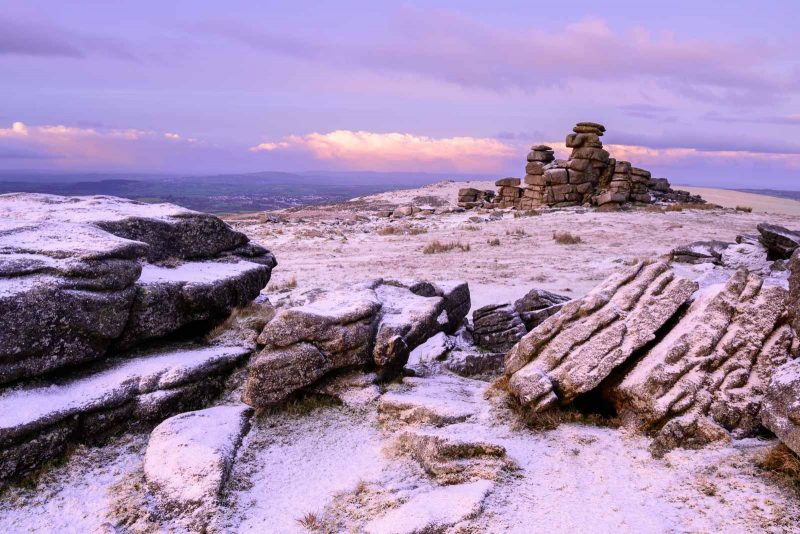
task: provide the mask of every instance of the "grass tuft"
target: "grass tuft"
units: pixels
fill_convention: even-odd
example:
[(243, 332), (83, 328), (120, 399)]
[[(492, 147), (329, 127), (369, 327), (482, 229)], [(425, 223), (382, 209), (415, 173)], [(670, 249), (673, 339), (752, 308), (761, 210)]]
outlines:
[(443, 253), (458, 249), (463, 252), (467, 252), (471, 250), (470, 244), (463, 244), (460, 242), (447, 242), (443, 243), (437, 240), (434, 240), (423, 248), (422, 251), (425, 254), (430, 254)]
[(569, 232), (553, 232), (553, 238), (556, 243), (564, 245), (572, 245), (579, 244), (583, 241), (580, 236), (572, 234)]

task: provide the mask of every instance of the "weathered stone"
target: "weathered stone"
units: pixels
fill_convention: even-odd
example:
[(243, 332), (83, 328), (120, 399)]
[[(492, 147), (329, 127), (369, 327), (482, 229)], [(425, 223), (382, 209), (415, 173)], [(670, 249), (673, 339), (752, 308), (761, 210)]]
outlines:
[(728, 247), (730, 243), (713, 240), (711, 241), (700, 241), (678, 247), (671, 251), (672, 260), (677, 262), (694, 264), (705, 263), (721, 264), (722, 254)]
[(473, 188), (462, 188), (458, 190), (458, 195), (459, 197), (466, 196), (472, 196), (477, 198), (478, 196), (482, 195), (483, 191)]
[(552, 152), (553, 148), (547, 145), (541, 144), (538, 145), (535, 145), (531, 147), (532, 152), (533, 151), (543, 151)]
[(451, 527), (480, 513), (483, 503), (493, 486), (491, 481), (479, 480), (470, 483), (440, 487), (429, 491), (417, 494), (399, 506), (390, 509), (383, 515), (370, 521), (365, 527), (366, 534), (417, 534), (439, 532), (445, 532)]
[(505, 352), (517, 342), (527, 331), (518, 312), (509, 303), (484, 306), (473, 312), (473, 334), (476, 344), (483, 348), (497, 352)]
[(605, 126), (599, 123), (592, 122), (588, 122), (584, 121), (585, 122), (579, 122), (575, 125), (579, 127), (593, 128), (602, 131), (600, 132), (605, 132), (606, 129)]
[(610, 203), (622, 203), (628, 201), (628, 195), (622, 192), (606, 191), (596, 196), (594, 200), (597, 205), (602, 205)]
[(630, 169), (630, 173), (634, 176), (642, 177), (648, 179), (652, 178), (651, 177), (651, 173), (648, 171), (640, 168), (632, 167)]
[(517, 465), (507, 458), (505, 448), (499, 445), (466, 437), (460, 437), (451, 427), (446, 430), (430, 429), (417, 429), (401, 431), (396, 439), (394, 447), (397, 453), (408, 456), (420, 464), (423, 469), (441, 485), (459, 484), (476, 480), (498, 480), (504, 472), (512, 471)]
[(794, 336), (786, 321), (785, 290), (777, 286), (764, 287), (762, 278), (741, 268), (726, 283), (706, 288), (681, 319), (636, 365), (611, 393), (619, 413), (638, 421), (641, 426), (657, 433), (650, 449), (657, 455), (679, 446), (689, 448), (701, 446), (710, 441), (727, 438), (729, 432), (735, 437), (753, 436), (760, 425), (761, 402), (770, 378), (776, 368), (788, 360)]
[(499, 187), (507, 186), (511, 186), (515, 187), (520, 185), (520, 178), (514, 178), (508, 177), (510, 178), (505, 178), (495, 181), (495, 185)]
[(538, 289), (532, 289), (522, 297), (513, 303), (513, 307), (519, 314), (527, 330), (531, 330), (536, 327), (548, 317), (560, 310), (564, 303), (568, 302), (570, 298), (544, 290)]
[(777, 225), (763, 223), (756, 225), (760, 235), (760, 242), (768, 249), (769, 253), (768, 258), (771, 260), (784, 259), (788, 259), (792, 254), (800, 245), (800, 232), (796, 232)]
[(568, 170), (558, 168), (560, 169), (548, 169), (545, 173), (545, 177), (548, 183), (554, 185), (565, 184), (569, 184), (569, 177)]
[(551, 162), (555, 159), (552, 152), (541, 152), (533, 151), (528, 154), (527, 159), (528, 162), (536, 162), (547, 163)]
[(526, 174), (531, 175), (542, 175), (544, 172), (544, 166), (541, 162), (533, 161), (527, 163), (525, 168)]
[[(150, 490), (156, 494), (159, 503), (183, 514), (197, 507), (213, 507), (219, 504), (219, 495), (229, 475), (236, 453), (243, 438), (249, 429), (249, 419), (254, 410), (246, 405), (223, 405), (173, 416), (159, 424), (151, 433), (143, 461), (144, 475)], [(206, 510), (206, 517), (196, 517), (197, 526), (202, 527), (206, 523), (214, 509)]]
[(250, 351), (239, 347), (216, 346), (180, 348), (168, 351), (129, 356), (86, 370), (83, 376), (58, 384), (17, 388), (0, 394), (0, 480), (17, 477), (62, 454), (69, 443), (96, 439), (113, 432), (130, 428), (132, 424), (162, 419), (176, 412), (199, 408), (222, 391), (224, 380), (231, 369), (246, 358)]
[(526, 185), (543, 186), (549, 184), (548, 179), (545, 175), (535, 175), (529, 174), (525, 176), (524, 181)]
[(576, 159), (586, 159), (604, 163), (608, 162), (610, 155), (606, 150), (599, 148), (586, 147), (582, 148), (578, 148), (573, 150), (571, 154), (571, 158)]
[(508, 390), (526, 407), (536, 411), (543, 411), (559, 403), (566, 404), (579, 395), (593, 389), (615, 369), (654, 338), (656, 331), (666, 323), (690, 297), (697, 288), (697, 284), (676, 276), (664, 262), (640, 262), (625, 271), (612, 275), (583, 298), (566, 303), (560, 310), (526, 335), (507, 353), (505, 371), (509, 379)]
[(800, 454), (800, 359), (794, 359), (787, 362), (775, 370), (768, 385), (762, 402), (761, 419), (764, 426), (773, 432), (783, 443), (797, 454)]
[(380, 398), (378, 407), (379, 421), (382, 425), (390, 428), (410, 424), (426, 424), (434, 426), (442, 426), (465, 421), (475, 416), (480, 410), (481, 403), (480, 398), (486, 386), (485, 382), (455, 376), (437, 375), (427, 378), (405, 378), (402, 385), (394, 386)]
[[(787, 299), (787, 305), (790, 322), (796, 334), (800, 335), (800, 252), (795, 251), (792, 255), (788, 264), (788, 268), (790, 272), (788, 281), (789, 291)], [(736, 241), (739, 242), (738, 236)]]
[(629, 175), (631, 172), (632, 167), (630, 162), (624, 161), (618, 160), (620, 161), (616, 161), (614, 168), (614, 172), (617, 173)]
[(655, 191), (663, 192), (667, 192), (670, 190), (670, 186), (669, 181), (665, 178), (657, 178), (655, 179), (651, 179), (648, 184), (649, 188)]

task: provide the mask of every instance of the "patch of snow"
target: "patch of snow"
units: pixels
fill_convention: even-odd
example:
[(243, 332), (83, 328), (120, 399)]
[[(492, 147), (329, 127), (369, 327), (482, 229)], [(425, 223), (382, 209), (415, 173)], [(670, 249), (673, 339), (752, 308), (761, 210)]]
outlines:
[(263, 269), (263, 266), (247, 261), (239, 261), (234, 263), (224, 262), (204, 261), (202, 262), (187, 262), (173, 268), (168, 268), (150, 264), (143, 264), (141, 275), (137, 282), (139, 284), (151, 284), (175, 282), (197, 283), (198, 284), (209, 283), (228, 278), (232, 278), (253, 270)]

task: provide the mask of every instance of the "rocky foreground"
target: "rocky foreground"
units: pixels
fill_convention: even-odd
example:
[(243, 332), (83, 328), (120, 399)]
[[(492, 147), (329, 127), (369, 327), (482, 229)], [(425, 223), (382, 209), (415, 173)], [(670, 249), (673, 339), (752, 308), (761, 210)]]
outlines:
[[(530, 532), (532, 528), (556, 532), (790, 532), (800, 529), (800, 501), (790, 479), (763, 467), (768, 451), (779, 444), (800, 453), (798, 342), (800, 263), (800, 220), (724, 209), (644, 209), (610, 213), (571, 208), (525, 215), (499, 207), (468, 212), (446, 201), (461, 183), (415, 190), (406, 203), (401, 192), (315, 209), (222, 219), (168, 205), (146, 205), (108, 197), (67, 198), (44, 195), (0, 195), (0, 484), (0, 526), (4, 531), (129, 532)], [(281, 259), (250, 241), (247, 235), (268, 243)], [(550, 268), (532, 272), (544, 260)]]

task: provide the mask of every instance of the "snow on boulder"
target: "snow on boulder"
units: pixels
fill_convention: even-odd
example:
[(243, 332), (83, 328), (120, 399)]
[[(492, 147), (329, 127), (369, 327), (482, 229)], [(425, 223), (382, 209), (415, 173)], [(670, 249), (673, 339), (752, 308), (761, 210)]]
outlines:
[(143, 267), (141, 275), (135, 286), (136, 290), (127, 324), (117, 344), (121, 348), (129, 347), (147, 340), (165, 336), (191, 323), (219, 320), (229, 315), (234, 307), (243, 306), (257, 297), (270, 278), (270, 269), (263, 265), (246, 261), (227, 262), (223, 261), (186, 262), (174, 268), (169, 268), (148, 264)]
[(556, 405), (569, 403), (579, 395), (592, 390), (636, 352), (654, 339), (657, 331), (687, 302), (697, 288), (697, 283), (676, 276), (666, 262), (638, 262), (630, 268), (609, 277), (583, 298), (566, 303), (561, 309), (527, 334), (507, 353), (504, 371), (509, 378), (508, 389), (523, 406), (534, 411), (544, 411)]
[(789, 358), (795, 336), (786, 321), (786, 290), (776, 286), (766, 286), (760, 277), (741, 268), (725, 283), (706, 288), (680, 320), (639, 361), (610, 393), (618, 412), (627, 419), (636, 420), (643, 429), (657, 433), (650, 449), (658, 456), (678, 446), (692, 448), (733, 435), (738, 438), (756, 435), (759, 428), (762, 401), (772, 373)]
[[(0, 383), (41, 375), (57, 369), (102, 358), (116, 342), (125, 347), (172, 332), (188, 323), (222, 318), (232, 308), (253, 299), (268, 281), (276, 260), (268, 251), (249, 243), (245, 235), (235, 231), (218, 218), (167, 204), (145, 204), (108, 196), (78, 197), (16, 193), (0, 195)], [(145, 262), (167, 260), (179, 266), (169, 270)], [(211, 259), (224, 263), (181, 263), (188, 258)]]
[(256, 408), (280, 402), (292, 393), (315, 382), (333, 370), (351, 367), (376, 367), (382, 377), (398, 373), (407, 361), (411, 351), (431, 337), (462, 322), (469, 304), (468, 287), (460, 282), (441, 287), (427, 282), (405, 284), (395, 281), (376, 280), (372, 282), (323, 291), (316, 291), (305, 296), (305, 304), (279, 311), (265, 327), (257, 340), (265, 347), (250, 364), (242, 400)]
[(390, 428), (407, 424), (417, 425), (422, 424), (442, 426), (465, 421), (477, 415), (482, 409), (482, 394), (486, 387), (486, 382), (448, 375), (436, 375), (425, 378), (406, 377), (401, 385), (392, 385), (389, 391), (380, 398), (378, 408), (379, 420), (381, 424)]
[(800, 359), (795, 359), (787, 362), (775, 371), (767, 388), (761, 412), (761, 418), (764, 426), (773, 432), (782, 442), (796, 453), (800, 455)]
[(791, 255), (800, 245), (800, 233), (788, 229), (780, 226), (766, 223), (757, 224), (757, 228), (760, 234), (759, 240), (768, 250), (769, 253), (768, 260), (788, 259)]
[(248, 406), (240, 404), (229, 406), (219, 406), (180, 414), (165, 420), (151, 432), (143, 463), (145, 478), (150, 488), (163, 503), (182, 512), (195, 507), (214, 505), (230, 472), (237, 451), (250, 425), (249, 420), (253, 410)]
[(384, 515), (369, 522), (365, 527), (367, 534), (421, 534), (429, 532), (441, 532), (463, 521), (474, 518), (481, 512), (483, 503), (493, 487), (493, 483), (485, 479), (469, 483), (442, 487), (415, 495), (399, 506), (390, 510)]
[(71, 197), (45, 194), (25, 193), (0, 194), (0, 218), (22, 221), (91, 224), (116, 236), (148, 244), (147, 260), (154, 261), (170, 258), (188, 259), (216, 257), (224, 253), (238, 253), (255, 258), (260, 256), (272, 266), (275, 258), (265, 249), (256, 250), (245, 235), (234, 230), (219, 218), (215, 216), (190, 210), (173, 204), (149, 204), (117, 197), (100, 195)]
[(61, 454), (69, 443), (92, 439), (143, 421), (161, 419), (176, 411), (200, 407), (221, 392), (228, 373), (250, 353), (246, 348), (221, 346), (203, 347), (189, 346), (117, 359), (87, 371), (82, 376), (44, 386), (23, 386), (3, 391), (0, 398), (0, 481), (22, 474)]

